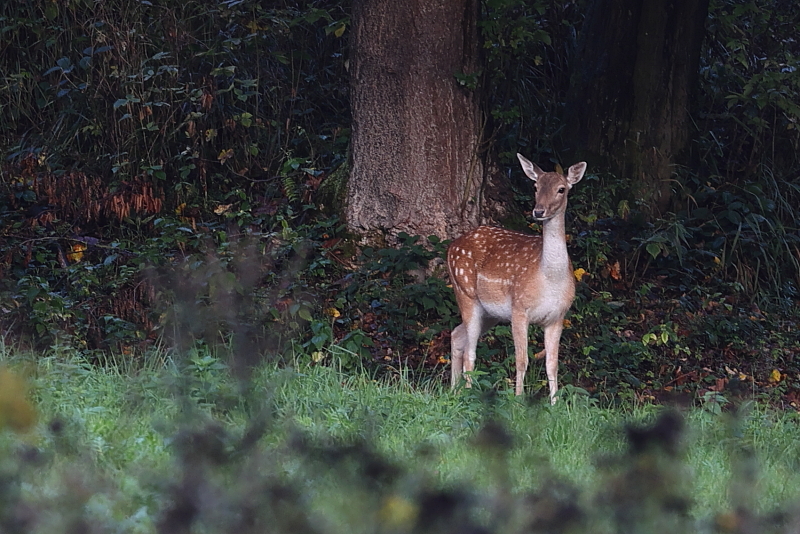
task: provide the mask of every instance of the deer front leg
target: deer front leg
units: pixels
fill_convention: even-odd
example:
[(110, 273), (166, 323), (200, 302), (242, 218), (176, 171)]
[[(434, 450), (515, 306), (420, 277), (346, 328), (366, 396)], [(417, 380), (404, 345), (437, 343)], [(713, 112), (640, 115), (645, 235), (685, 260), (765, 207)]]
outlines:
[(556, 394), (558, 390), (557, 374), (558, 370), (558, 358), (560, 338), (563, 328), (563, 320), (559, 319), (556, 323), (544, 327), (544, 338), (546, 358), (545, 362), (546, 372), (548, 379), (550, 401), (551, 405), (556, 403)]
[(515, 348), (516, 376), (516, 382), (515, 395), (522, 395), (524, 388), (524, 381), (529, 361), (528, 352), (528, 328), (527, 315), (523, 312), (512, 315), (512, 332)]

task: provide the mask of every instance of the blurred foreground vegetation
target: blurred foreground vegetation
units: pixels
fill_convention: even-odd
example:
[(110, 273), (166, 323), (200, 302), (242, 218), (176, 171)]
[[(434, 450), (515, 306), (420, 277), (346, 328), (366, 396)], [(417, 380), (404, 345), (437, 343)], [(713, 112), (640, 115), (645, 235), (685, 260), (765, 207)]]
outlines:
[[(798, 415), (746, 403), (737, 411), (722, 415), (709, 406), (678, 412), (650, 407), (605, 409), (578, 392), (571, 391), (554, 407), (538, 402), (530, 405), (512, 395), (476, 389), (455, 395), (435, 383), (423, 389), (401, 377), (375, 380), (362, 371), (348, 374), (298, 361), (292, 366), (263, 365), (245, 382), (209, 351), (190, 351), (186, 359), (148, 360), (140, 367), (92, 364), (73, 351), (30, 355), (3, 347), (0, 353), (0, 382), (20, 386), (0, 393), (0, 532), (47, 532), (420, 532), (663, 532), (668, 527), (680, 532), (788, 533), (796, 531), (800, 478), (797, 468)], [(33, 405), (38, 419), (9, 417)]]

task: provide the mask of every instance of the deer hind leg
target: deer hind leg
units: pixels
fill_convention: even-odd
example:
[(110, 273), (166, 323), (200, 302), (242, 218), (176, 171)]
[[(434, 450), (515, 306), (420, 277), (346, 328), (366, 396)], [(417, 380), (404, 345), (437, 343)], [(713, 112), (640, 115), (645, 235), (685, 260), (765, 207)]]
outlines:
[[(475, 309), (469, 318), (464, 318), (464, 322), (455, 328), (451, 334), (451, 386), (455, 387), (459, 382), (463, 372), (472, 372), (475, 366), (477, 344), (481, 335), (497, 324), (498, 320), (493, 318), (484, 317), (479, 309)], [(471, 378), (466, 375), (466, 387), (471, 387)]]
[[(477, 354), (477, 346), (479, 338), (487, 331), (499, 322), (492, 318), (488, 318), (479, 313), (474, 313), (471, 321), (466, 326), (466, 347), (464, 359), (464, 372), (470, 372), (474, 371)], [(466, 387), (471, 387), (471, 378), (468, 374), (466, 380)]]
[[(527, 317), (524, 313), (512, 318), (512, 332), (515, 348), (516, 376), (516, 380), (515, 395), (522, 395), (524, 388), (524, 381), (529, 361), (528, 352), (528, 326)], [(521, 316), (521, 319), (516, 319), (517, 316)]]
[(560, 339), (563, 328), (563, 319), (559, 319), (556, 323), (544, 327), (544, 338), (546, 357), (545, 364), (548, 380), (550, 401), (552, 405), (556, 403), (556, 393), (558, 389), (557, 375), (558, 369), (558, 360)]
[(462, 375), (464, 368), (464, 357), (467, 341), (467, 329), (464, 323), (460, 323), (451, 333), (451, 387), (455, 388), (458, 384)]

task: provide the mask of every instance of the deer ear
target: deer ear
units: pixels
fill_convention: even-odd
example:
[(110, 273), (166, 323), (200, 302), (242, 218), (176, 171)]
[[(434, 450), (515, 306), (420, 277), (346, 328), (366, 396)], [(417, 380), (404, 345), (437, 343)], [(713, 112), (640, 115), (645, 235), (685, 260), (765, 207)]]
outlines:
[(586, 170), (587, 166), (587, 162), (582, 162), (572, 165), (568, 170), (567, 177), (567, 181), (572, 185), (573, 185), (581, 180)]
[(523, 156), (517, 152), (517, 156), (526, 175), (532, 180), (536, 182), (539, 177), (545, 173), (538, 166), (527, 159)]

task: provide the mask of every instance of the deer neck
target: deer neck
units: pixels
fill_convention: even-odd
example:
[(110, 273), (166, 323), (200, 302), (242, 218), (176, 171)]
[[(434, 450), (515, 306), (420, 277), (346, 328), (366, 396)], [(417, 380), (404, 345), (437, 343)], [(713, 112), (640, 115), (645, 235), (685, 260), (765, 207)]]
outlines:
[(542, 248), (541, 269), (548, 273), (561, 273), (568, 268), (569, 262), (569, 257), (566, 244), (565, 223), (565, 218), (563, 213), (559, 215), (543, 222), (543, 234)]

